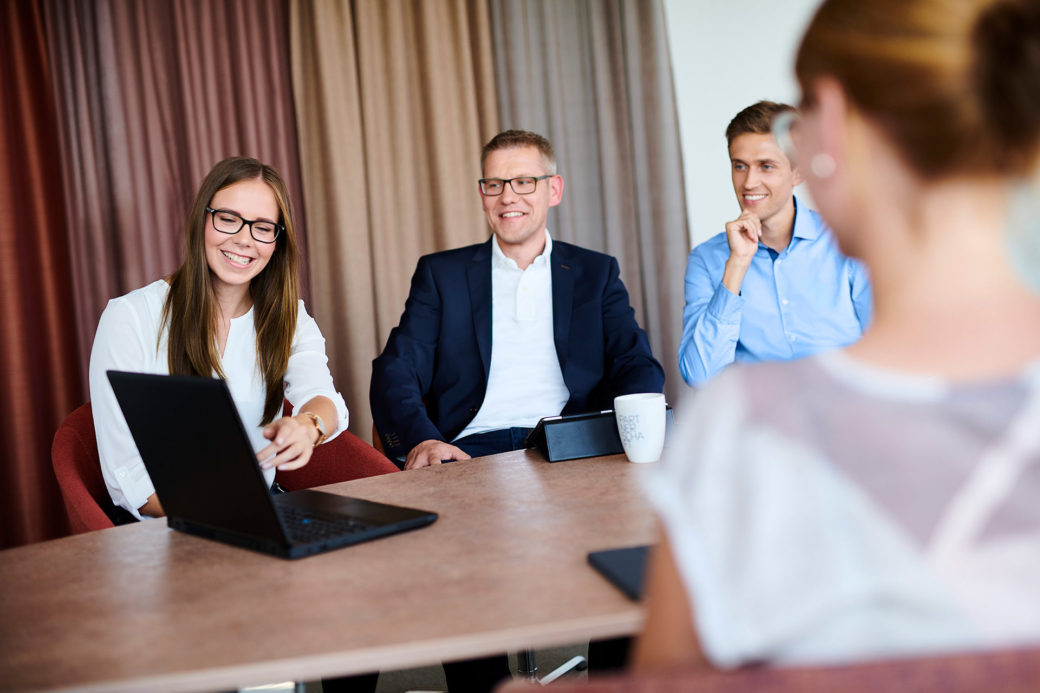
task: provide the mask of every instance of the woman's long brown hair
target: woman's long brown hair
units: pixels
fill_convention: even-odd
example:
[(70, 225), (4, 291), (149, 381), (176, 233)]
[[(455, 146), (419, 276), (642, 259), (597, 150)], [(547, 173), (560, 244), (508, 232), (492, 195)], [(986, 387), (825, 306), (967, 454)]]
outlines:
[(253, 302), (254, 320), (257, 337), (257, 365), (265, 383), (266, 395), (262, 425), (270, 423), (281, 410), (283, 401), (283, 383), (297, 322), (298, 302), (298, 254), (292, 210), (285, 184), (275, 170), (252, 158), (234, 157), (219, 162), (206, 177), (200, 187), (191, 209), (185, 231), (186, 251), (184, 264), (172, 275), (170, 290), (163, 309), (160, 336), (164, 327), (169, 326), (168, 349), (169, 373), (177, 375), (224, 376), (216, 343), (217, 311), (210, 270), (205, 251), (206, 208), (218, 191), (240, 181), (260, 179), (270, 186), (276, 197), (284, 230), (275, 243), (275, 250), (265, 268), (250, 281), (249, 290)]

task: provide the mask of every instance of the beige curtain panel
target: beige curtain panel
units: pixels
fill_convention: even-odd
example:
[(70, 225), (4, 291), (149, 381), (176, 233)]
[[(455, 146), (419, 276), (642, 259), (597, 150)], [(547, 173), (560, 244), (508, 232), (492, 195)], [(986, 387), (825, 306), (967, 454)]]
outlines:
[(309, 212), (314, 312), (325, 334), (334, 376), (351, 409), (350, 429), (368, 441), (372, 433), (368, 397), (371, 363), (400, 317), (417, 259), (422, 254), (486, 239), (488, 234), (477, 193), (480, 146), (498, 130), (487, 5), (479, 0), (399, 1), (360, 0), (351, 4), (296, 0), (291, 4), (294, 83), (305, 196)]
[(677, 117), (662, 3), (619, 0), (573, 0), (569, 2), (545, 2), (537, 0), (490, 0), (498, 95), (503, 126), (540, 131), (552, 140), (566, 184), (563, 203), (552, 211), (550, 230), (559, 238), (616, 256), (640, 324), (647, 330), (653, 352), (666, 370), (666, 398), (674, 405), (683, 386), (676, 363), (683, 305), (683, 277), (689, 246)]

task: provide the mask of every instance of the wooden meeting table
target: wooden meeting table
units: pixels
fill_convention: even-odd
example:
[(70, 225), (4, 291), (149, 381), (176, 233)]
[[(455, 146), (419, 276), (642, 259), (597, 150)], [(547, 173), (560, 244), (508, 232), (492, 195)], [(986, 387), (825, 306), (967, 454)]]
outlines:
[(151, 521), (0, 551), (0, 687), (5, 690), (204, 691), (416, 666), (528, 648), (539, 648), (636, 633), (643, 619), (642, 606), (630, 601), (586, 564), (588, 551), (650, 543), (655, 533), (655, 518), (635, 478), (645, 467), (628, 463), (622, 455), (549, 464), (535, 451), (521, 451), (327, 486), (330, 492), (435, 511), (441, 517), (430, 527), (294, 561), (285, 560), (172, 531), (161, 521)]

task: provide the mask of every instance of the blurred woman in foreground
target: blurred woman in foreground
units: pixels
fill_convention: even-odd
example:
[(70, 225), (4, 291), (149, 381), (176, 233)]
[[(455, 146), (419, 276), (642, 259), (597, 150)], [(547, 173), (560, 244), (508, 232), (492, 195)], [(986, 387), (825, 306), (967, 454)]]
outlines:
[(778, 142), (791, 144), (817, 205), (846, 252), (868, 264), (875, 292), (875, 320), (858, 344), (799, 362), (733, 367), (688, 402), (681, 434), (647, 485), (661, 515), (665, 536), (649, 573), (649, 617), (634, 659), (640, 669), (675, 664), (733, 667), (755, 662), (809, 663), (964, 650), (1040, 641), (1040, 297), (1023, 283), (1007, 238), (1037, 239), (1038, 216), (1009, 213), (1036, 179), (1040, 141), (1040, 2), (1026, 0), (826, 0), (806, 31), (795, 66), (803, 94), (801, 122), (778, 124)]

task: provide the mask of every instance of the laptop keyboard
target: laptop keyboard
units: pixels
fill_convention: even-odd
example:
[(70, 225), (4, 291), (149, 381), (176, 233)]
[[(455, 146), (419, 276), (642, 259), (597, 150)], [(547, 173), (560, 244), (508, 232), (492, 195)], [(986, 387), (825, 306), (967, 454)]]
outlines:
[(371, 525), (354, 518), (342, 516), (323, 516), (301, 510), (293, 507), (284, 506), (279, 508), (279, 513), (286, 525), (289, 533), (294, 542), (304, 543), (323, 540), (340, 536), (359, 533), (370, 529)]

